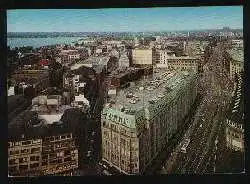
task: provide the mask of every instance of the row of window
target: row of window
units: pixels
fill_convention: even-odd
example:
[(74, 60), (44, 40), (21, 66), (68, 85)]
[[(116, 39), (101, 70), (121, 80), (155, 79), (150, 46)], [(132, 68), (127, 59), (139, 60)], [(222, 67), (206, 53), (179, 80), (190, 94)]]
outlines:
[(8, 147), (20, 146), (24, 146), (32, 144), (38, 144), (42, 142), (41, 139), (38, 139), (34, 140), (30, 140), (24, 141), (12, 142), (8, 142)]
[(15, 159), (10, 159), (9, 161), (9, 165), (14, 165), (20, 163), (18, 164), (29, 162), (27, 161), (32, 161), (30, 162), (35, 161), (39, 161), (40, 160), (40, 156), (31, 156), (29, 157), (28, 156), (24, 157)]
[(238, 139), (242, 139), (243, 137), (243, 135), (233, 132), (228, 131), (228, 135)]
[(30, 170), (31, 169), (39, 168), (40, 164), (38, 163), (34, 163), (29, 165), (25, 164), (26, 165), (13, 166), (9, 167), (9, 172), (11, 173), (20, 171), (21, 172), (29, 171), (28, 170), (30, 166)]
[(21, 149), (11, 150), (9, 151), (9, 155), (13, 155), (26, 154), (32, 154), (41, 152), (41, 148), (39, 147), (35, 148), (31, 148)]
[(71, 139), (72, 138), (72, 134), (67, 134), (69, 135), (54, 136), (50, 137), (46, 137), (45, 140), (46, 141), (54, 141), (67, 139)]

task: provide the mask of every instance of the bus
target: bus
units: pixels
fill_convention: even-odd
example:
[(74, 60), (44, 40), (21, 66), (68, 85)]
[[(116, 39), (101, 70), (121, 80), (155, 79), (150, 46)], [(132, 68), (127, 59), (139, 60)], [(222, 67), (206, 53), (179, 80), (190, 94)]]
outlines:
[(186, 153), (186, 149), (188, 146), (190, 142), (190, 138), (186, 138), (188, 139), (185, 139), (183, 144), (181, 148), (181, 152), (184, 153)]

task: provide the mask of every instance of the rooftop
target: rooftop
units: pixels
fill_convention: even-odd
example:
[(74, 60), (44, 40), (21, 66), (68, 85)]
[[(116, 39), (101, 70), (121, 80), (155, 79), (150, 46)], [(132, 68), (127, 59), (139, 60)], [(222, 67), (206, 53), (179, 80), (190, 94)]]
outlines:
[[(53, 119), (54, 122), (55, 119), (55, 123), (47, 124), (44, 121), (41, 117), (39, 117), (38, 113), (33, 111), (27, 111), (29, 110), (24, 111), (8, 123), (8, 139), (11, 140), (13, 139), (16, 140), (22, 139), (22, 135), (28, 138), (41, 137), (55, 135), (62, 133), (71, 132), (75, 131), (84, 116), (84, 114), (80, 109), (76, 108), (65, 109), (65, 113)], [(49, 119), (52, 119), (50, 116)], [(47, 118), (46, 116), (45, 119)]]
[(232, 59), (236, 61), (243, 62), (244, 62), (244, 53), (243, 49), (230, 49), (232, 50), (227, 50), (227, 51)]
[(110, 99), (110, 104), (106, 104), (110, 107), (116, 109), (122, 109), (126, 112), (132, 113), (140, 110), (147, 106), (149, 106), (162, 98), (166, 96), (172, 91), (173, 92), (177, 90), (173, 90), (178, 84), (182, 83), (187, 76), (188, 76), (188, 72), (180, 72), (172, 73), (168, 71), (164, 70), (160, 70), (157, 72), (150, 76), (145, 77), (145, 79), (140, 80), (133, 83), (133, 81), (129, 87), (122, 90), (118, 91), (117, 95)]

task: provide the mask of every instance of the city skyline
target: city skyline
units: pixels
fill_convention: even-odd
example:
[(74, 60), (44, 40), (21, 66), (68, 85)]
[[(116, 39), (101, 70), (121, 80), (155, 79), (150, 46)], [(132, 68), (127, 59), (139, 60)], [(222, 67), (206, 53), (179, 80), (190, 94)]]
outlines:
[(84, 9), (80, 10), (72, 9), (57, 10), (53, 9), (45, 10), (7, 10), (7, 31), (10, 32), (142, 32), (173, 31), (195, 30), (214, 29), (220, 29), (223, 27), (229, 27), (233, 29), (243, 29), (243, 6), (227, 6), (219, 7), (214, 7), (183, 7), (149, 8), (121, 8), (99, 9)]

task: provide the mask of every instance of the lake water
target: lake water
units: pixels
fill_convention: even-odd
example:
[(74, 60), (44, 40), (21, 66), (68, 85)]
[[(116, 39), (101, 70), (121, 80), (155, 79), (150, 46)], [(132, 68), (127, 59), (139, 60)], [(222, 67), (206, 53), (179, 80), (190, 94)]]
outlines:
[(11, 47), (9, 48), (22, 47), (27, 46), (31, 46), (35, 48), (38, 48), (43, 46), (59, 44), (69, 44), (73, 42), (83, 38), (84, 37), (55, 37), (51, 38), (7, 38), (7, 46)]

